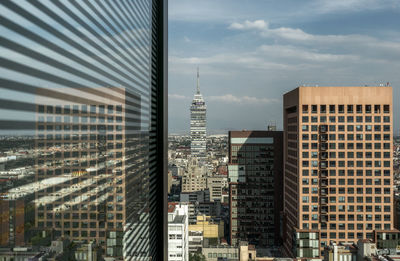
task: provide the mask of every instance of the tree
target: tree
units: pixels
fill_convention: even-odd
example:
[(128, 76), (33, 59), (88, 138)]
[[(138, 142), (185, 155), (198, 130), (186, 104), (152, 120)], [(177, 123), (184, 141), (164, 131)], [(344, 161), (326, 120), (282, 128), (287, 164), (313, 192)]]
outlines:
[(205, 256), (200, 253), (193, 253), (195, 254), (190, 254), (189, 257), (189, 261), (206, 261), (206, 260)]

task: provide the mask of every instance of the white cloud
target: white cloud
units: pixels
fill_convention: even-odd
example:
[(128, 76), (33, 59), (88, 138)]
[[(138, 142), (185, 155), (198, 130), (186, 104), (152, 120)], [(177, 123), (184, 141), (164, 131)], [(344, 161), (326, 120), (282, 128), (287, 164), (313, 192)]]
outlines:
[[(354, 59), (363, 55), (367, 58), (373, 57), (380, 60), (385, 59), (391, 60), (400, 58), (400, 43), (395, 41), (391, 41), (379, 39), (366, 35), (355, 34), (343, 35), (320, 35), (307, 33), (298, 28), (281, 27), (277, 28), (270, 28), (265, 21), (265, 27), (247, 26), (253, 22), (246, 21), (242, 23), (233, 23), (228, 28), (233, 30), (250, 31), (258, 32), (261, 37), (275, 41), (275, 46), (290, 45), (297, 46), (299, 53), (296, 55), (307, 59), (316, 60), (340, 60), (350, 58)], [(343, 52), (339, 55), (323, 54), (319, 53), (318, 49), (331, 50), (336, 53)], [(304, 51), (300, 50), (302, 46), (313, 50), (308, 52), (308, 57), (306, 57)], [(260, 20), (256, 20), (258, 24), (261, 24)]]
[(248, 29), (256, 29), (260, 30), (269, 28), (268, 27), (268, 23), (266, 21), (262, 20), (256, 20), (252, 22), (252, 21), (247, 20), (243, 23), (232, 23), (229, 27), (229, 29), (245, 30)]
[(263, 20), (256, 20), (253, 22), (247, 20), (242, 23), (231, 23), (228, 27), (228, 29), (237, 30), (254, 30), (259, 31), (261, 36), (266, 37), (279, 37), (288, 39), (293, 40), (314, 40), (315, 36), (307, 33), (300, 29), (294, 28), (283, 27), (275, 28), (274, 29), (269, 27), (269, 23)]
[(188, 37), (186, 36), (185, 35), (183, 39), (186, 43), (190, 43), (191, 41), (192, 40)]
[(168, 98), (170, 99), (183, 100), (189, 99), (190, 98), (183, 95), (177, 94), (168, 94)]
[[(296, 70), (296, 68), (291, 65), (278, 62), (269, 61), (259, 56), (259, 54), (256, 50), (255, 52), (241, 53), (226, 53), (205, 57), (182, 57), (170, 56), (169, 59), (170, 67), (174, 67), (178, 64), (202, 65), (230, 65), (230, 67), (235, 66), (238, 68), (242, 68), (262, 70), (268, 69), (269, 70), (273, 69), (288, 70)], [(212, 74), (216, 74), (216, 72), (212, 72)]]
[(224, 94), (226, 95), (216, 96), (212, 96), (206, 97), (206, 100), (222, 102), (228, 103), (251, 104), (257, 105), (264, 104), (278, 103), (281, 101), (277, 99), (261, 98), (254, 97), (248, 96), (237, 96), (230, 94)]

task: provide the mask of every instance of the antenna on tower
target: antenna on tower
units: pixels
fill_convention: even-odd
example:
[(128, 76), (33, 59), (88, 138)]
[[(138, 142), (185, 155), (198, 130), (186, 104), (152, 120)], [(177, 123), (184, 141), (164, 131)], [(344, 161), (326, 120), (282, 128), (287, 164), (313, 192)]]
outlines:
[(197, 67), (197, 94), (200, 94), (200, 90), (199, 75), (199, 67)]

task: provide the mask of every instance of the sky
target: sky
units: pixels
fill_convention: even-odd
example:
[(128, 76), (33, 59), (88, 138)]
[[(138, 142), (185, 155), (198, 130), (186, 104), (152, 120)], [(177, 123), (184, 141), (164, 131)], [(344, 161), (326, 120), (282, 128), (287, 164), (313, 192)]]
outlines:
[(169, 17), (168, 21), (169, 47), (169, 134), (189, 134), (190, 116), (189, 108), (196, 88), (196, 67), (200, 67), (200, 88), (207, 105), (207, 126), (209, 134), (223, 134), (230, 130), (265, 130), (268, 124), (276, 124), (278, 129), (282, 129), (282, 100), (283, 94), (301, 85), (338, 86), (377, 86), (389, 82), (393, 89), (394, 130), (398, 133), (400, 128), (400, 2), (396, 0), (239, 0), (169, 0)]

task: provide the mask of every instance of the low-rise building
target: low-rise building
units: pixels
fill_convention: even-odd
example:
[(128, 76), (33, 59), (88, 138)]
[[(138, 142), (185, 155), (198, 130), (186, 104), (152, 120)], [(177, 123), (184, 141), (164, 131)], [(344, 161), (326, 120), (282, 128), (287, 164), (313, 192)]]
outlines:
[(246, 241), (241, 241), (237, 246), (233, 246), (225, 244), (216, 246), (204, 247), (203, 246), (202, 253), (205, 257), (207, 261), (217, 261), (221, 260), (238, 261), (246, 261), (257, 260), (255, 247)]
[(338, 245), (334, 243), (329, 246), (325, 247), (324, 254), (324, 261), (356, 261), (357, 257), (357, 247), (352, 244), (342, 245)]
[(207, 240), (210, 245), (217, 245), (220, 241), (220, 239), (224, 237), (224, 222), (222, 221), (218, 221), (214, 220), (209, 216), (197, 216), (197, 220), (195, 224), (190, 224), (189, 227), (189, 231), (195, 231), (202, 232), (203, 234), (203, 238)]
[(189, 252), (192, 253), (201, 253), (203, 245), (203, 232), (201, 231), (189, 231)]
[(168, 261), (189, 261), (189, 253), (188, 220), (188, 204), (170, 202), (168, 205)]

